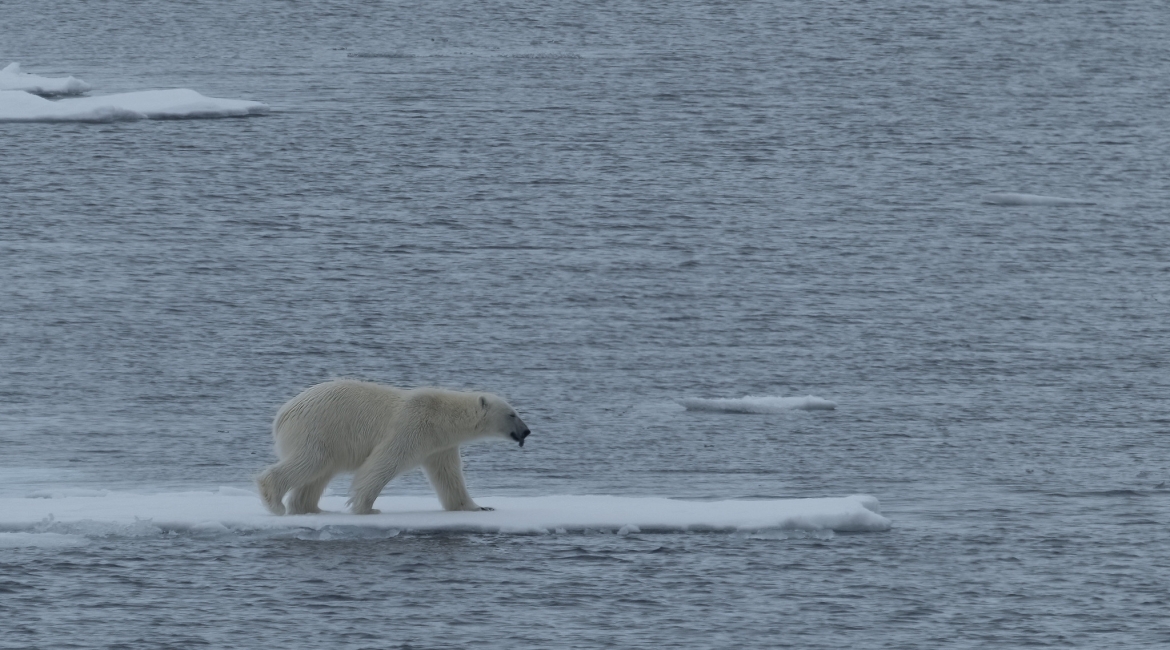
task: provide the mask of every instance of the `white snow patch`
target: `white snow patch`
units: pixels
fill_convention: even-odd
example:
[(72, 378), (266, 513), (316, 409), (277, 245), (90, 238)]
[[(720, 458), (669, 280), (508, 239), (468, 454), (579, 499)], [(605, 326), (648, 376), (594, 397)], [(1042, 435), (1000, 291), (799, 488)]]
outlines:
[(834, 402), (810, 395), (803, 397), (756, 396), (746, 396), (742, 398), (686, 398), (679, 401), (687, 410), (702, 411), (712, 411), (742, 413), (776, 413), (791, 410), (833, 410), (838, 405)]
[(1086, 205), (1096, 205), (1091, 202), (1074, 199), (1039, 195), (1016, 193), (994, 193), (983, 196), (983, 203), (1008, 206), (1063, 206)]
[(51, 78), (22, 72), (19, 63), (13, 62), (0, 71), (0, 90), (9, 91), (23, 91), (37, 95), (48, 96), (79, 95), (89, 91), (92, 87), (87, 83), (71, 76), (63, 78)]
[(495, 533), (546, 534), (551, 530), (557, 532), (599, 530), (629, 534), (638, 532), (795, 530), (878, 531), (890, 529), (891, 521), (880, 514), (877, 498), (861, 495), (833, 498), (752, 500), (688, 501), (657, 497), (635, 497), (558, 495), (537, 497), (482, 497), (476, 501), (495, 510), (480, 512), (446, 512), (434, 496), (396, 496), (379, 498), (375, 506), (383, 512), (376, 515), (354, 515), (344, 512), (345, 496), (325, 496), (321, 507), (329, 512), (314, 515), (276, 516), (267, 513), (256, 495), (206, 491), (147, 494), (112, 492), (99, 496), (67, 496), (56, 498), (0, 497), (0, 530), (23, 533), (52, 531), (96, 535), (136, 535), (175, 532), (208, 535), (254, 531), (285, 532), (324, 531), (333, 534), (386, 536), (390, 531), (457, 531)]
[(103, 122), (148, 119), (175, 119), (249, 116), (266, 113), (269, 107), (261, 102), (207, 97), (191, 89), (169, 89), (140, 91), (100, 96), (71, 98), (53, 101), (22, 91), (0, 91), (0, 122)]
[(84, 537), (76, 535), (42, 532), (37, 533), (31, 532), (0, 532), (0, 549), (26, 547), (59, 548), (80, 546), (87, 544), (88, 540)]

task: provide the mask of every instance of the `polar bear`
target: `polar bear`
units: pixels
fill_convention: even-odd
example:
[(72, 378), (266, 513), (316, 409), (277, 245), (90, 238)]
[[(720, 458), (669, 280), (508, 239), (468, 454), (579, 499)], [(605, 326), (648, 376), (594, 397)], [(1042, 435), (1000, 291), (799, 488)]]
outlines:
[(445, 510), (492, 510), (478, 506), (467, 492), (462, 471), (459, 445), (481, 438), (510, 438), (522, 446), (530, 431), (511, 406), (500, 397), (486, 393), (461, 392), (432, 388), (406, 390), (374, 383), (350, 380), (335, 380), (312, 386), (285, 404), (277, 414), (272, 428), (279, 462), (263, 471), (256, 480), (266, 507), (275, 514), (285, 514), (284, 496), (291, 490), (288, 508), (290, 514), (319, 513), (318, 500), (331, 479), (340, 472), (355, 471), (349, 504), (354, 514), (373, 514), (379, 512), (371, 507), (383, 488), (398, 475), (422, 465)]

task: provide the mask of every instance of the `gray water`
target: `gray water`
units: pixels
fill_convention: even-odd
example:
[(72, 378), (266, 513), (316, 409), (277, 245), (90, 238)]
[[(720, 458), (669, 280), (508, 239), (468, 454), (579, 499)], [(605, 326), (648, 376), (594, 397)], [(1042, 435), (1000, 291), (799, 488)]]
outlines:
[[(43, 75), (77, 75), (101, 93), (171, 87), (270, 103), (270, 115), (244, 119), (0, 125), (0, 493), (18, 496), (46, 486), (151, 491), (250, 485), (250, 475), (273, 460), (268, 426), (278, 406), (306, 386), (337, 376), (503, 393), (534, 430), (525, 449), (488, 443), (465, 450), (473, 495), (614, 494), (710, 499), (875, 494), (895, 526), (888, 533), (750, 536), (721, 533), (539, 536), (405, 533), (388, 539), (292, 539), (252, 536), (102, 534), (79, 548), (0, 548), (0, 645), (7, 647), (638, 647), (1163, 647), (1170, 643), (1170, 450), (1168, 394), (1170, 11), (1161, 2), (581, 3), (544, 7), (494, 3), (150, 2), (140, 5), (15, 1), (2, 6), (0, 60)], [(742, 414), (683, 411), (678, 400), (752, 395), (816, 395), (839, 403), (836, 411)], [(982, 203), (994, 191), (1076, 198), (1094, 205), (1014, 207)], [(428, 493), (421, 474), (392, 483), (387, 493)]]

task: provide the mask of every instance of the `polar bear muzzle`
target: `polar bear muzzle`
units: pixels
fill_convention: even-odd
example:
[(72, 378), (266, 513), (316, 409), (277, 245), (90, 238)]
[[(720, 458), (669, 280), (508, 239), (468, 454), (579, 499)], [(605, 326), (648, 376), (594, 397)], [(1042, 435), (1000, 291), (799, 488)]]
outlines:
[(510, 433), (510, 437), (518, 442), (519, 446), (523, 448), (525, 438), (530, 435), (530, 430), (518, 416), (513, 416), (513, 427)]

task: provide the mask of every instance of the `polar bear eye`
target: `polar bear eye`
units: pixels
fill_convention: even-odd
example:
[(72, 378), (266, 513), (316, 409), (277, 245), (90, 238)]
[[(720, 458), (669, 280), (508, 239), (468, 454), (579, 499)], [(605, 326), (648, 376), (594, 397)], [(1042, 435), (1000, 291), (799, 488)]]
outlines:
[(515, 419), (516, 415), (513, 413), (512, 413), (508, 415), (511, 419)]

